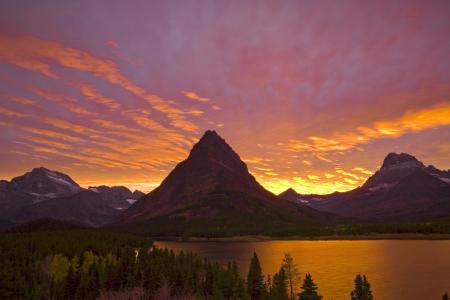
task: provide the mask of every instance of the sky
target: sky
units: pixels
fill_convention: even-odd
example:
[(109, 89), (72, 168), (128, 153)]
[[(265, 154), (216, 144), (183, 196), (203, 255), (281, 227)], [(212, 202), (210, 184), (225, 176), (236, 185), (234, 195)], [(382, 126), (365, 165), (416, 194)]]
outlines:
[(106, 185), (123, 185), (145, 191), (154, 189), (180, 161), (186, 158), (193, 144), (209, 129), (217, 131), (247, 163), (250, 171), (263, 186), (277, 194), (290, 186), (302, 193), (327, 193), (350, 190), (360, 185), (378, 169), (389, 152), (408, 152), (425, 163), (444, 169), (450, 169), (450, 1), (193, 1), (189, 0), (159, 1), (0, 1), (0, 178), (9, 180), (41, 165), (68, 174), (82, 186)]

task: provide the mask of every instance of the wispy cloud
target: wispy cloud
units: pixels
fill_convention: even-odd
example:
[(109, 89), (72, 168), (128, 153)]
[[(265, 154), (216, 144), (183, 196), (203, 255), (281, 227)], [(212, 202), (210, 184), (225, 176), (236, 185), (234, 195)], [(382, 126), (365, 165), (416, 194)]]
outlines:
[(96, 103), (103, 105), (107, 107), (111, 110), (114, 110), (120, 107), (120, 106), (119, 102), (111, 98), (107, 97), (103, 95), (95, 89), (95, 88), (88, 84), (80, 84), (79, 87), (83, 95), (88, 99)]
[(0, 38), (0, 59), (6, 62), (31, 71), (35, 71), (53, 79), (60, 79), (48, 62), (49, 60), (55, 62), (64, 67), (73, 69), (84, 72), (90, 73), (97, 77), (105, 80), (111, 84), (119, 86), (150, 104), (153, 109), (165, 114), (173, 126), (180, 129), (193, 132), (197, 131), (198, 127), (191, 122), (185, 119), (183, 111), (173, 106), (167, 101), (156, 95), (149, 93), (144, 89), (133, 82), (121, 73), (120, 69), (113, 61), (97, 57), (83, 50), (63, 46), (59, 43), (30, 36), (8, 36), (2, 35)]
[(0, 92), (0, 96), (8, 100), (22, 105), (26, 105), (35, 106), (37, 105), (36, 101), (28, 99), (24, 97), (15, 96), (3, 93)]
[(46, 90), (38, 88), (32, 88), (31, 90), (37, 95), (49, 101), (57, 103), (68, 110), (74, 114), (78, 116), (86, 116), (91, 117), (97, 114), (87, 110), (84, 106), (80, 105), (76, 99), (65, 95)]
[(361, 167), (356, 167), (352, 169), (352, 170), (360, 172), (366, 175), (371, 175), (375, 174), (371, 171)]
[(4, 107), (0, 106), (0, 114), (7, 116), (13, 117), (17, 117), (21, 118), (26, 116), (26, 114), (12, 110), (9, 109)]
[(186, 97), (190, 99), (202, 102), (208, 102), (211, 100), (208, 98), (199, 96), (198, 94), (192, 91), (181, 91), (182, 94)]
[(358, 127), (355, 131), (336, 134), (335, 136), (329, 137), (310, 136), (305, 140), (297, 140), (293, 139), (289, 140), (288, 150), (296, 152), (313, 152), (318, 154), (317, 157), (323, 159), (323, 153), (332, 152), (347, 151), (353, 149), (359, 145), (366, 144), (376, 139), (389, 138), (396, 138), (410, 132), (418, 132), (432, 128), (450, 125), (450, 102), (445, 102), (437, 105), (419, 110), (408, 112), (398, 118), (390, 120), (382, 120), (374, 122), (371, 127)]

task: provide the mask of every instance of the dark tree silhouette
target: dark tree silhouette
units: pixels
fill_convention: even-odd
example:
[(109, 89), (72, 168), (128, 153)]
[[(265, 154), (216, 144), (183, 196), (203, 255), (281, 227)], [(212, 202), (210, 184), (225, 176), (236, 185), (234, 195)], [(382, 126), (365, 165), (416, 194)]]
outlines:
[(262, 299), (264, 292), (264, 285), (263, 276), (259, 260), (255, 252), (250, 262), (250, 266), (247, 278), (247, 289), (251, 299), (253, 300), (256, 299)]
[(322, 296), (318, 295), (317, 290), (318, 288), (316, 284), (314, 283), (310, 274), (306, 274), (303, 285), (302, 286), (302, 292), (299, 293), (299, 300), (318, 300), (322, 299)]
[(283, 265), (280, 269), (280, 271), (273, 276), (272, 285), (270, 288), (270, 299), (277, 300), (287, 300), (289, 299), (288, 295), (288, 291), (287, 284), (288, 280)]
[(351, 293), (351, 300), (370, 300), (374, 299), (374, 298), (371, 291), (370, 284), (367, 279), (365, 275), (363, 276), (362, 276), (358, 274), (355, 279), (355, 288)]

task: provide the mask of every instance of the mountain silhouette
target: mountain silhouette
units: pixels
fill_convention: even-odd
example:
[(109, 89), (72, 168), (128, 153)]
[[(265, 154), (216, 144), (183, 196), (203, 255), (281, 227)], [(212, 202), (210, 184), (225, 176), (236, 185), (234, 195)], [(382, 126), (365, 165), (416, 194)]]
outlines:
[(427, 167), (412, 155), (404, 153), (389, 153), (384, 160), (380, 169), (374, 174), (360, 187), (350, 191), (341, 193), (337, 192), (329, 195), (305, 195), (295, 194), (291, 191), (280, 194), (284, 198), (293, 201), (301, 200), (316, 209), (331, 212), (345, 217), (382, 221), (414, 221), (446, 216), (450, 216), (450, 172), (439, 170), (432, 166)]
[(103, 186), (84, 189), (69, 176), (63, 173), (45, 168), (40, 166), (20, 176), (14, 178), (10, 181), (0, 180), (0, 221), (7, 223), (18, 224), (40, 219), (51, 219), (65, 221), (84, 226), (100, 226), (112, 222), (122, 211), (126, 209), (143, 194), (138, 191), (132, 192), (124, 187), (111, 187)]
[[(282, 226), (296, 226), (302, 223), (316, 223), (328, 221), (335, 218), (330, 214), (322, 213), (308, 207), (290, 202), (280, 198), (263, 188), (249, 172), (246, 165), (235, 151), (214, 131), (206, 131), (200, 140), (193, 147), (187, 159), (179, 163), (157, 188), (139, 200), (122, 214), (119, 223), (124, 224), (131, 223), (140, 224), (141, 230), (154, 232), (160, 227), (173, 226), (174, 222), (179, 222), (179, 230), (188, 230), (192, 227), (205, 225), (205, 230), (213, 230), (219, 228), (227, 228), (232, 231), (238, 227), (246, 226), (255, 231), (259, 231), (268, 224), (278, 224)], [(191, 228), (194, 232), (198, 228)]]

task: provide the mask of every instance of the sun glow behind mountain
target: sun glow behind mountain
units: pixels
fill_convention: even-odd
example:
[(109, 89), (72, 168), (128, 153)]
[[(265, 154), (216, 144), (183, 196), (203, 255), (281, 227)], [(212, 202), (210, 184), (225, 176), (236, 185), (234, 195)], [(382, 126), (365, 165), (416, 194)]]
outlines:
[(292, 186), (300, 193), (327, 193), (350, 190), (360, 185), (376, 170), (386, 153), (392, 151), (414, 153), (421, 160), (445, 168), (450, 168), (450, 47), (448, 37), (450, 5), (445, 1), (385, 3), (372, 4), (357, 2), (320, 4), (297, 1), (281, 3), (210, 3), (206, 5), (189, 1), (174, 3), (161, 1), (143, 2), (131, 7), (124, 4), (83, 1), (60, 3), (44, 1), (23, 6), (18, 3), (1, 3), (0, 13), (0, 178), (9, 179), (41, 165), (69, 173), (80, 185), (125, 185), (132, 189), (151, 191), (186, 155), (205, 129), (216, 129), (240, 155), (260, 183), (276, 194)]

